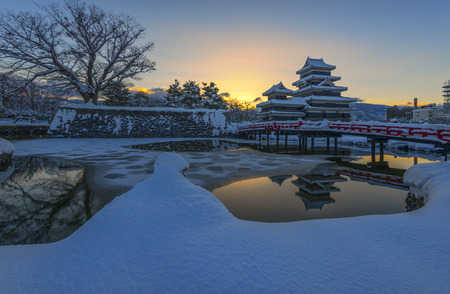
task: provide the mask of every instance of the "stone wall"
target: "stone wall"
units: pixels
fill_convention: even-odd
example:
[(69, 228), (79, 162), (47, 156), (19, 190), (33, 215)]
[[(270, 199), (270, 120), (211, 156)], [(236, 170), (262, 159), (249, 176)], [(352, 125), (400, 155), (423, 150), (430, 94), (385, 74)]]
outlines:
[(11, 140), (18, 139), (22, 139), (41, 138), (47, 136), (49, 125), (0, 125), (0, 137), (2, 137)]
[(225, 116), (226, 110), (210, 110), (204, 109), (190, 110), (174, 108), (148, 108), (126, 107), (117, 107), (95, 106), (84, 105), (82, 106), (62, 106), (56, 115), (49, 129), (49, 135), (56, 137), (100, 137), (104, 138), (119, 137), (215, 137), (224, 136), (228, 131), (228, 124)]
[[(13, 145), (8, 141), (4, 139), (0, 138), (0, 171), (3, 171), (11, 164), (12, 156), (14, 149)], [(2, 176), (0, 173), (0, 184), (2, 181)]]

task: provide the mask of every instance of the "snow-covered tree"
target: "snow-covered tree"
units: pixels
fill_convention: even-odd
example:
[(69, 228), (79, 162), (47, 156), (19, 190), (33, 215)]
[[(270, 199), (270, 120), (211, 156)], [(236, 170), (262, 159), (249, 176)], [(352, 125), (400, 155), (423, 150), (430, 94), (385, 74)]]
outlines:
[(149, 90), (151, 92), (148, 96), (149, 100), (148, 105), (150, 107), (161, 107), (165, 105), (166, 103), (165, 94), (166, 96), (167, 92), (164, 88), (153, 88)]
[[(153, 43), (142, 43), (144, 28), (131, 17), (126, 15), (115, 15), (107, 12), (95, 5), (89, 5), (79, 0), (67, 0), (62, 4), (55, 4), (39, 5), (40, 13), (6, 11), (0, 15), (0, 66), (7, 70), (23, 77), (26, 85), (35, 80), (51, 79), (59, 82), (68, 88), (76, 90), (83, 98), (85, 102), (97, 103), (100, 92), (115, 84), (119, 83), (128, 78), (134, 78), (139, 74), (154, 70), (155, 63), (146, 58), (146, 53), (154, 47)], [(19, 89), (25, 85), (18, 85)]]
[(200, 108), (203, 106), (202, 102), (202, 98), (199, 85), (194, 81), (189, 81), (184, 84), (182, 92), (183, 96), (181, 100), (183, 107), (191, 109)]
[(130, 102), (131, 94), (130, 90), (128, 88), (124, 83), (118, 83), (120, 84), (115, 84), (107, 88), (103, 93), (105, 97), (105, 105), (112, 106), (128, 106)]
[(253, 104), (253, 102), (241, 102), (236, 98), (229, 98), (227, 104), (227, 108), (229, 112), (229, 117), (230, 121), (234, 122), (253, 121), (256, 119), (256, 108)]
[(228, 101), (228, 108), (229, 114), (228, 116), (231, 122), (241, 122), (242, 120), (241, 116), (242, 112), (242, 106), (240, 102), (237, 98), (230, 98)]
[(215, 83), (202, 83), (203, 87), (202, 89), (195, 81), (190, 80), (184, 83), (182, 87), (176, 79), (174, 84), (170, 85), (166, 97), (166, 106), (171, 107), (182, 107), (192, 109), (198, 108), (219, 109), (227, 109), (227, 103), (222, 94), (219, 94), (219, 90)]
[(174, 84), (170, 85), (166, 95), (165, 97), (166, 99), (166, 106), (169, 107), (183, 107), (182, 104), (183, 93), (182, 90), (183, 90), (180, 86), (179, 80), (175, 80)]
[(2, 117), (5, 113), (10, 112), (9, 106), (12, 99), (16, 96), (18, 91), (14, 91), (16, 82), (13, 76), (7, 73), (0, 73), (0, 102), (1, 100), (0, 107), (0, 117)]
[(202, 88), (203, 92), (202, 94), (203, 106), (204, 108), (213, 109), (226, 109), (227, 107), (227, 103), (219, 93), (219, 90), (214, 82), (210, 82), (209, 86), (207, 83), (202, 83), (204, 87)]
[(3, 98), (0, 107), (0, 117), (6, 116), (20, 119), (25, 117), (32, 120), (40, 119), (49, 121), (52, 120), (58, 108), (66, 99), (63, 98), (67, 93), (49, 83), (42, 83), (32, 82), (23, 87), (19, 88), (16, 86), (23, 84), (23, 80), (21, 77), (7, 73), (0, 74), (0, 96)]
[(132, 96), (130, 100), (130, 106), (141, 107), (148, 107), (149, 105), (149, 95), (146, 93), (141, 91), (137, 91), (132, 93)]
[(247, 121), (251, 121), (255, 120), (256, 116), (256, 107), (252, 104), (254, 103), (246, 101), (241, 104), (242, 106), (242, 110), (244, 113), (244, 120)]

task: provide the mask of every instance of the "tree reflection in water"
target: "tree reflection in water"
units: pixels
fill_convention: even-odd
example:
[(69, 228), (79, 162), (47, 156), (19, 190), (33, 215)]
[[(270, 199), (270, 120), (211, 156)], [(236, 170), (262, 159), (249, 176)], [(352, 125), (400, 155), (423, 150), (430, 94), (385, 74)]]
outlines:
[(0, 173), (0, 245), (47, 243), (61, 240), (69, 235), (78, 228), (92, 216), (90, 191), (84, 180), (84, 172), (83, 168), (66, 163), (45, 158), (33, 157), (15, 157), (10, 168)]

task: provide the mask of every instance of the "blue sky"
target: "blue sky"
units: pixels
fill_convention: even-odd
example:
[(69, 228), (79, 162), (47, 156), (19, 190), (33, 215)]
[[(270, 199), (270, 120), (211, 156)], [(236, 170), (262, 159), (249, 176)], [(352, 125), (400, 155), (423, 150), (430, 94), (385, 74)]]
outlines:
[[(304, 63), (308, 56), (316, 58), (323, 57), (326, 62), (337, 66), (335, 73), (343, 78), (336, 84), (350, 88), (344, 95), (361, 98), (370, 103), (393, 104), (404, 104), (417, 96), (421, 103), (442, 103), (441, 88), (444, 81), (450, 79), (450, 1), (327, 1), (280, 0), (266, 1), (202, 1), (174, 1), (99, 0), (89, 1), (115, 13), (131, 14), (147, 29), (146, 38), (155, 42), (155, 49), (148, 56), (157, 63), (157, 71), (142, 76), (141, 80), (133, 82), (136, 86), (145, 88), (166, 87), (176, 79), (182, 81), (191, 80), (217, 83), (221, 91), (226, 91), (241, 100), (252, 100), (275, 83), (281, 81), (293, 90), (292, 83), (299, 78), (295, 73)], [(18, 10), (36, 10), (31, 0), (17, 0), (2, 4), (3, 8)]]

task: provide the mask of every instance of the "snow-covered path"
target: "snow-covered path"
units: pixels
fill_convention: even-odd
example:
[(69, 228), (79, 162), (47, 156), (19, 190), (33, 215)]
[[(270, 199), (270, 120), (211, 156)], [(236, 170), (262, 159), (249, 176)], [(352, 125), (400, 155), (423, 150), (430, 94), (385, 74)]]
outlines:
[[(244, 221), (234, 218), (212, 194), (188, 181), (180, 172), (189, 166), (183, 158), (175, 154), (164, 153), (157, 158), (154, 174), (125, 194), (115, 199), (82, 227), (67, 239), (51, 244), (0, 247), (0, 279), (1, 291), (7, 293), (27, 292), (50, 293), (158, 293), (162, 292), (181, 293), (274, 293), (299, 292), (312, 293), (446, 293), (449, 287), (450, 255), (447, 251), (450, 246), (449, 221), (450, 198), (448, 193), (450, 166), (444, 163), (416, 166), (409, 170), (405, 178), (429, 193), (430, 199), (424, 208), (410, 213), (270, 224)], [(15, 149), (26, 153), (20, 144)]]

